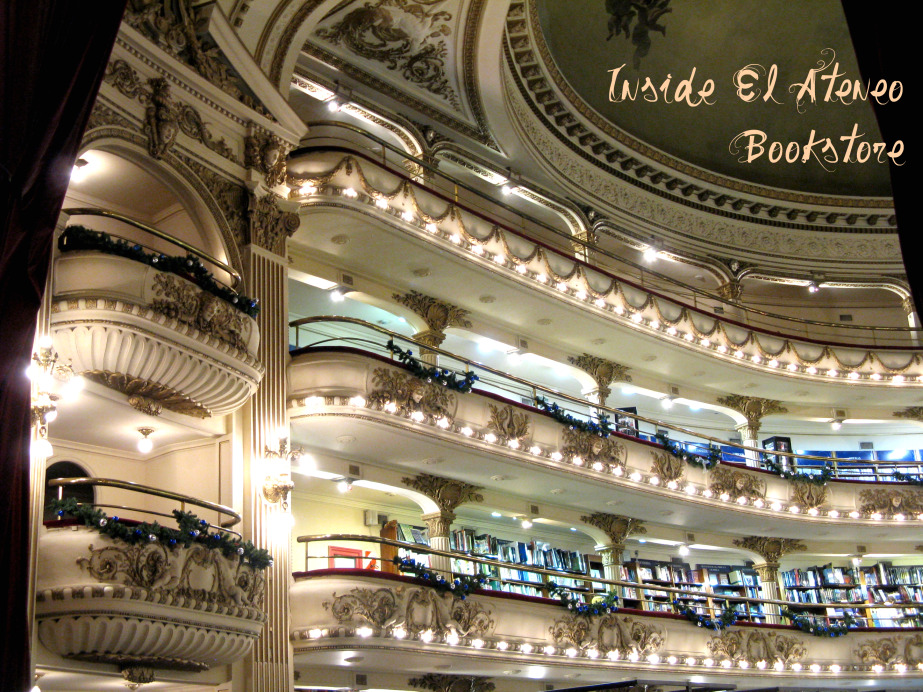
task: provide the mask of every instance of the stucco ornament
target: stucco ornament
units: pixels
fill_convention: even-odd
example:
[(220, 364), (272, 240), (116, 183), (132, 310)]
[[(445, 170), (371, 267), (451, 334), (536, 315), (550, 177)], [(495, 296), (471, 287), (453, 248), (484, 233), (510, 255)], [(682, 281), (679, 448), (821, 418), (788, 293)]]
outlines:
[(404, 415), (419, 412), (434, 418), (446, 417), (451, 423), (457, 402), (455, 395), (444, 387), (434, 383), (428, 383), (409, 374), (389, 368), (379, 367), (372, 372), (373, 388), (368, 397), (370, 407)]
[(625, 467), (627, 456), (627, 448), (614, 436), (604, 437), (576, 429), (565, 427), (563, 431), (563, 441), (562, 452), (565, 457), (571, 458), (578, 457), (589, 465), (599, 462), (613, 466)]

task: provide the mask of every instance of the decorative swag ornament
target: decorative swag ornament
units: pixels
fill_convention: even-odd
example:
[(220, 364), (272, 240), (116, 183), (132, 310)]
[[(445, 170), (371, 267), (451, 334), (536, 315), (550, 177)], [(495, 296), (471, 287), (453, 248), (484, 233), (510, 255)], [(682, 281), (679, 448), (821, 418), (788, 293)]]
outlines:
[(457, 373), (448, 369), (443, 369), (432, 366), (425, 366), (414, 356), (412, 350), (404, 350), (394, 344), (393, 340), (389, 340), (386, 346), (389, 351), (396, 356), (401, 363), (408, 367), (412, 375), (429, 383), (435, 382), (461, 393), (469, 393), (472, 389), (474, 384), (479, 378), (474, 372), (467, 372), (462, 379)]
[(272, 565), (272, 558), (266, 550), (256, 548), (250, 541), (243, 541), (227, 533), (208, 533), (209, 524), (192, 513), (173, 510), (178, 528), (174, 529), (162, 526), (157, 523), (142, 522), (134, 526), (120, 522), (117, 516), (110, 517), (95, 507), (78, 503), (73, 497), (62, 500), (54, 499), (48, 505), (59, 517), (70, 515), (81, 521), (86, 526), (107, 537), (125, 542), (131, 545), (159, 541), (171, 549), (181, 546), (188, 547), (194, 543), (215, 550), (220, 550), (226, 559), (234, 557), (258, 570), (263, 570)]
[(61, 253), (82, 250), (92, 250), (123, 257), (146, 264), (158, 270), (174, 274), (190, 281), (203, 290), (225, 301), (252, 318), (256, 318), (259, 313), (258, 300), (249, 298), (217, 282), (198, 257), (191, 255), (182, 257), (146, 252), (141, 245), (81, 226), (77, 225), (67, 227), (57, 243)]

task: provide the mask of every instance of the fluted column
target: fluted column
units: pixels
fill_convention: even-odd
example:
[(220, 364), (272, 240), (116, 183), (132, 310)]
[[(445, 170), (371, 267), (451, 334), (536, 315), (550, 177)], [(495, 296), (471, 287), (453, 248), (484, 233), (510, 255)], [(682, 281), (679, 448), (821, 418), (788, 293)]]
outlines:
[[(445, 339), (445, 328), (454, 327), (472, 328), (471, 322), (467, 319), (468, 311), (436, 298), (422, 294), (415, 290), (408, 293), (394, 293), (392, 297), (400, 304), (414, 312), (424, 320), (428, 328), (420, 331), (413, 335), (414, 339), (428, 346), (438, 348)], [(438, 359), (434, 352), (421, 348), (420, 359), (432, 365), (438, 365)]]
[[(786, 413), (787, 409), (778, 401), (764, 398), (743, 396), (737, 394), (718, 398), (717, 402), (742, 414), (746, 417), (746, 422), (735, 428), (741, 435), (744, 445), (750, 447), (759, 447), (759, 433), (762, 419), (766, 416), (774, 414)], [(759, 453), (751, 451), (745, 451), (746, 465), (754, 467), (760, 467), (760, 458)]]
[[(449, 537), (452, 523), (455, 518), (454, 510), (461, 504), (468, 502), (483, 502), (483, 496), (478, 492), (484, 488), (461, 481), (425, 474), (421, 474), (410, 478), (402, 478), (402, 483), (432, 500), (437, 505), (437, 511), (421, 515), (427, 526), (430, 546), (436, 549), (448, 551), (450, 547)], [(450, 558), (433, 555), (430, 558), (430, 567), (448, 579), (452, 574)]]
[[(734, 544), (759, 555), (763, 558), (765, 562), (755, 564), (754, 568), (757, 572), (761, 581), (761, 598), (766, 599), (779, 599), (784, 590), (780, 580), (779, 564), (782, 556), (794, 552), (802, 552), (806, 550), (806, 545), (799, 539), (750, 536), (739, 539), (734, 539)], [(772, 604), (764, 604), (764, 611), (771, 616), (769, 620), (779, 623), (779, 608)]]
[(621, 574), (622, 558), (625, 548), (624, 543), (615, 543), (604, 545), (596, 546), (596, 551), (600, 556), (602, 561), (604, 578), (608, 580), (621, 580)]
[[(280, 431), (287, 428), (285, 378), (288, 357), (287, 266), (285, 255), (286, 238), (298, 227), (298, 216), (283, 210), (269, 193), (262, 197), (251, 196), (249, 214), (251, 243), (242, 251), (248, 294), (260, 302), (260, 312), (257, 318), (260, 334), (258, 356), (265, 369), (265, 374), (255, 394), (242, 411), (244, 470), (244, 535), (256, 545), (269, 551), (273, 561), (266, 573), (264, 610), (268, 617), (262, 633), (243, 665), (248, 692), (275, 692), (294, 689), (288, 601), (291, 577), (289, 509), (280, 502), (269, 502), (262, 493), (267, 471), (263, 456), (266, 448), (277, 449)], [(276, 473), (285, 473), (288, 459), (274, 460)]]

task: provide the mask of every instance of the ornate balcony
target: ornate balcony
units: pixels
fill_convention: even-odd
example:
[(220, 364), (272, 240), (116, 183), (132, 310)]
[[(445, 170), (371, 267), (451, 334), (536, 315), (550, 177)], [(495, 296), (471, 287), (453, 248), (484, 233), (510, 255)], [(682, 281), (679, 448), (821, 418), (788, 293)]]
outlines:
[(134, 407), (149, 411), (164, 408), (199, 418), (230, 413), (244, 404), (260, 381), (264, 369), (255, 356), (260, 337), (255, 319), (244, 310), (243, 297), (214, 281), (196, 257), (178, 258), (146, 253), (140, 246), (115, 240), (104, 234), (81, 233), (73, 234), (69, 229), (62, 238), (61, 254), (55, 261), (51, 325), (55, 349), (80, 374), (126, 395)]
[[(225, 528), (214, 526), (185, 513), (174, 513), (180, 526), (178, 530), (106, 516), (99, 510), (72, 502), (59, 512), (60, 522), (47, 522), (39, 541), (36, 615), (39, 640), (49, 651), (65, 658), (118, 665), (123, 668), (144, 668), (198, 671), (234, 662), (247, 654), (261, 631), (266, 617), (262, 611), (264, 583), (260, 568), (264, 557)], [(220, 505), (125, 482), (102, 479), (63, 479), (52, 484), (85, 483), (156, 495), (230, 515), (239, 521), (238, 514)], [(67, 519), (73, 513), (79, 520)]]

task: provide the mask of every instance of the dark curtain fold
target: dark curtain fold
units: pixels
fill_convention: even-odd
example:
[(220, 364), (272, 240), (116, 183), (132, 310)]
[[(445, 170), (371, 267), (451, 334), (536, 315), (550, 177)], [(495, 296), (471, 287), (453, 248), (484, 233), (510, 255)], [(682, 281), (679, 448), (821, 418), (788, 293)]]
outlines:
[(126, 0), (99, 0), (89, 3), (66, 0), (0, 0), (0, 496), (0, 590), (3, 600), (0, 609), (0, 671), (3, 689), (22, 692), (31, 689), (29, 630), (26, 614), (29, 520), (29, 383), (23, 374), (30, 358), (36, 318), (45, 283), (55, 223), (61, 208), (69, 177), (120, 23)]
[(914, 79), (915, 71), (919, 69), (919, 60), (911, 50), (918, 38), (919, 28), (905, 11), (910, 5), (886, 5), (871, 6), (863, 0), (841, 0), (863, 80), (875, 84), (880, 79), (903, 82), (904, 94), (897, 102), (880, 105), (873, 99), (871, 100), (882, 136), (888, 145), (900, 139), (905, 145), (904, 166), (890, 164), (891, 184), (902, 254), (915, 305), (923, 306), (923, 273), (915, 271), (915, 263), (919, 255), (920, 243), (917, 239), (919, 232), (911, 213), (914, 192), (911, 188), (915, 170), (920, 170), (919, 151), (914, 145), (920, 139), (915, 133), (916, 126), (912, 119), (911, 104), (920, 97), (915, 91), (921, 83)]

